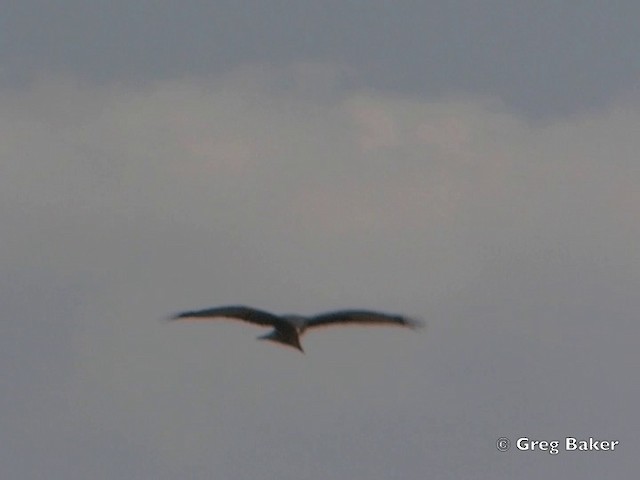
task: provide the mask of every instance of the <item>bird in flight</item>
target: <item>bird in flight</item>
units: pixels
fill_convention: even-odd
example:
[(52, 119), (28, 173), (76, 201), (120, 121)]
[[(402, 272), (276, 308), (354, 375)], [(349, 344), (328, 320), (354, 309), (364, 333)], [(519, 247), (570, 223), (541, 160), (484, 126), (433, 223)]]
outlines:
[(223, 306), (208, 309), (182, 312), (172, 316), (170, 320), (209, 320), (219, 318), (237, 319), (262, 326), (273, 327), (272, 331), (258, 339), (272, 341), (304, 351), (300, 343), (300, 337), (307, 329), (341, 324), (382, 325), (394, 325), (415, 329), (424, 325), (421, 321), (400, 315), (389, 314), (365, 310), (342, 310), (324, 313), (309, 317), (291, 314), (279, 315), (245, 306)]

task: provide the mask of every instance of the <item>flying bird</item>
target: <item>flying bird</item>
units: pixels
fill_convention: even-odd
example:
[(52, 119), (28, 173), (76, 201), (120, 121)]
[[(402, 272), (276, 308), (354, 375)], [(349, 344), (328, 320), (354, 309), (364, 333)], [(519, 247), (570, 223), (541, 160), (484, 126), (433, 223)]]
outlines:
[(389, 314), (365, 310), (342, 310), (324, 313), (309, 317), (292, 314), (278, 315), (265, 311), (245, 306), (223, 306), (208, 309), (182, 312), (172, 316), (170, 320), (182, 320), (186, 319), (207, 320), (219, 318), (237, 319), (262, 326), (273, 327), (272, 331), (257, 339), (271, 341), (295, 348), (304, 353), (300, 341), (300, 337), (307, 329), (342, 324), (358, 324), (365, 325), (380, 324), (393, 325), (411, 328), (415, 329), (424, 325), (421, 321), (400, 315)]

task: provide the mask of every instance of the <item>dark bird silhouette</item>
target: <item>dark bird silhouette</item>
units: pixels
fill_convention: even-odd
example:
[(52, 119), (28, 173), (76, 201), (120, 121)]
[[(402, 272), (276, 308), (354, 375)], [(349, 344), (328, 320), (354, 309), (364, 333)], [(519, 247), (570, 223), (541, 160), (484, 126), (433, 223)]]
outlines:
[(201, 310), (181, 312), (173, 316), (170, 320), (181, 320), (186, 319), (199, 320), (209, 320), (217, 318), (237, 319), (262, 326), (273, 327), (273, 331), (257, 339), (272, 341), (292, 347), (304, 352), (300, 343), (300, 337), (307, 329), (341, 324), (382, 325), (395, 325), (414, 329), (424, 325), (421, 321), (400, 315), (396, 315), (365, 310), (343, 310), (324, 313), (309, 317), (291, 314), (279, 315), (245, 306), (224, 306)]

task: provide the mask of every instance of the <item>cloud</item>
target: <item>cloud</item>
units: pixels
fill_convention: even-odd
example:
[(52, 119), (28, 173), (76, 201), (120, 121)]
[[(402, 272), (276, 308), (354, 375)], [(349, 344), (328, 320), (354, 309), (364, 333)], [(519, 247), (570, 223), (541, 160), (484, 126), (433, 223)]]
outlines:
[[(488, 98), (453, 98), (435, 102), (368, 91), (346, 93), (329, 73), (318, 87), (322, 95), (291, 86), (314, 70), (308, 66), (283, 70), (248, 67), (218, 79), (188, 78), (141, 87), (88, 85), (70, 78), (44, 78), (25, 91), (0, 90), (0, 201), (3, 211), (2, 270), (23, 272), (26, 285), (62, 284), (48, 299), (75, 294), (72, 310), (50, 311), (54, 321), (65, 321), (65, 334), (56, 347), (68, 353), (61, 364), (65, 394), (76, 406), (74, 427), (100, 444), (104, 430), (176, 465), (200, 465), (205, 472), (220, 462), (222, 471), (258, 474), (258, 464), (237, 454), (256, 444), (274, 479), (300, 469), (307, 448), (314, 448), (313, 435), (340, 431), (346, 441), (363, 445), (356, 456), (372, 468), (406, 459), (408, 472), (419, 472), (436, 457), (442, 471), (459, 467), (463, 453), (441, 456), (428, 433), (433, 426), (447, 445), (480, 441), (498, 433), (501, 415), (511, 415), (523, 429), (562, 391), (578, 402), (578, 391), (588, 392), (583, 413), (599, 404), (602, 385), (633, 395), (638, 373), (629, 367), (637, 313), (639, 209), (637, 154), (640, 107), (635, 103), (613, 104), (603, 111), (545, 124), (529, 124)], [(251, 327), (221, 324), (176, 328), (158, 321), (180, 308), (235, 302), (302, 313), (347, 305), (402, 311), (428, 318), (430, 329), (419, 337), (393, 331), (329, 331), (305, 337), (308, 355), (302, 358), (253, 340)], [(405, 452), (381, 450), (374, 437), (387, 431), (400, 442), (406, 430), (435, 450), (423, 451), (413, 442)], [(332, 444), (317, 450), (344, 474), (365, 476)], [(576, 428), (591, 417), (557, 408), (546, 423)], [(537, 415), (527, 415), (515, 401), (496, 397), (508, 380)], [(603, 418), (625, 435), (621, 415), (632, 414), (631, 403), (619, 399), (618, 412), (608, 411)], [(592, 377), (581, 376), (580, 362), (592, 357), (602, 360)], [(29, 332), (37, 337), (46, 311), (35, 309)], [(295, 458), (268, 442), (272, 438), (291, 443)], [(529, 359), (548, 374), (549, 390), (525, 360)], [(624, 386), (614, 382), (608, 357), (620, 362), (616, 377), (627, 379)], [(291, 461), (291, 471), (268, 458)], [(500, 469), (485, 458), (485, 471)], [(11, 312), (20, 320), (21, 306)], [(469, 421), (459, 424), (461, 410)], [(576, 381), (568, 385), (564, 371)]]

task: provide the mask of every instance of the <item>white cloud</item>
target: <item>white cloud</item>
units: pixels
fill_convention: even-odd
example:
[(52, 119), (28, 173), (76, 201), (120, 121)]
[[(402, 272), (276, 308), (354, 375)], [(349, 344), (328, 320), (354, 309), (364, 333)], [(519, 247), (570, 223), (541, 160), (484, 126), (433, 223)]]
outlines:
[[(281, 427), (276, 423), (291, 417), (306, 429), (321, 431), (334, 408), (357, 416), (357, 429), (377, 414), (394, 418), (397, 406), (416, 409), (422, 394), (445, 412), (452, 385), (426, 346), (441, 341), (450, 347), (433, 350), (456, 367), (457, 340), (468, 346), (498, 334), (527, 336), (525, 348), (571, 349), (570, 335), (579, 326), (611, 343), (618, 333), (604, 333), (597, 317), (578, 320), (591, 296), (600, 294), (604, 306), (627, 301), (638, 282), (638, 242), (640, 115), (639, 105), (612, 105), (608, 110), (544, 125), (529, 125), (485, 99), (453, 99), (434, 102), (373, 92), (339, 92), (334, 76), (325, 74), (320, 96), (282, 78), (308, 78), (312, 66), (281, 70), (247, 69), (220, 80), (185, 79), (138, 89), (125, 86), (95, 87), (60, 78), (44, 79), (28, 91), (0, 91), (0, 197), (4, 220), (1, 266), (35, 265), (61, 274), (84, 272), (101, 286), (84, 297), (74, 319), (78, 328), (72, 340), (76, 363), (71, 380), (82, 417), (94, 426), (105, 426), (169, 454), (174, 462), (221, 460), (250, 436), (267, 441), (275, 428), (282, 437), (302, 439), (294, 426)], [(429, 318), (433, 328), (418, 338), (397, 332), (319, 333), (304, 339), (310, 347), (306, 358), (253, 341), (250, 327), (183, 328), (157, 324), (156, 318), (180, 308), (207, 303), (247, 302), (268, 308), (306, 312), (340, 306), (366, 306), (405, 311)], [(240, 422), (251, 432), (235, 431)], [(430, 389), (444, 387), (442, 397)]]

